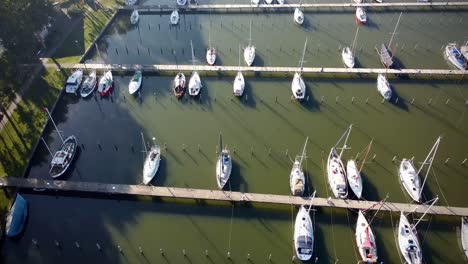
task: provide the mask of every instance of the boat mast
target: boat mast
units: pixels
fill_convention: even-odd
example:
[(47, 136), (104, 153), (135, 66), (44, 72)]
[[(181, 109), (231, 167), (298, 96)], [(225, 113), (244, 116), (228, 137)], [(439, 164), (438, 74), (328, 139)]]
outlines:
[(303, 50), (302, 56), (300, 61), (299, 62), (299, 72), (302, 72), (304, 60), (305, 54), (306, 51), (308, 38), (306, 38)]
[(252, 22), (252, 20), (250, 20), (250, 24), (249, 37), (249, 42), (248, 47), (252, 46), (251, 45), (251, 39), (252, 41), (251, 36)]
[(43, 137), (41, 137), (42, 142), (44, 143), (47, 149), (51, 156), (52, 158), (53, 156), (53, 154), (47, 144)]
[(368, 146), (367, 151), (363, 160), (359, 169), (358, 173), (360, 173), (361, 172), (364, 165), (369, 152), (370, 152), (370, 151), (372, 144), (373, 140), (372, 138)]
[(355, 48), (357, 40), (357, 38), (359, 30), (360, 27), (358, 25), (356, 31), (352, 45), (352, 49), (351, 49), (353, 54), (355, 54)]
[(55, 122), (54, 121), (54, 120), (51, 115), (49, 111), (46, 107), (43, 107), (43, 111), (45, 111), (48, 115), (58, 134), (63, 144), (64, 141), (59, 130), (58, 129)]
[(336, 148), (338, 145), (343, 139), (345, 136), (345, 140), (342, 149), (341, 147), (341, 151), (339, 155), (340, 159), (343, 152), (346, 147), (346, 144), (350, 134), (352, 128), (352, 124), (351, 124), (344, 133), (341, 137), (337, 142), (334, 147)]
[(147, 149), (143, 134), (143, 132), (141, 132), (141, 135), (144, 148), (144, 152), (147, 153)]
[(417, 173), (418, 176), (422, 169), (425, 165), (428, 165), (428, 169), (427, 170), (424, 178), (423, 183), (420, 189), (419, 195), (421, 195), (422, 191), (426, 181), (433, 162), (435, 156), (439, 145), (440, 144), (441, 136), (439, 136), (432, 148), (428, 154), (426, 158), (419, 169)]
[(309, 208), (307, 209), (307, 213), (309, 213), (311, 208), (312, 208), (312, 205), (316, 194), (316, 190), (315, 189), (313, 195), (312, 193), (312, 198), (310, 204), (309, 203)]
[(401, 17), (403, 12), (401, 12), (398, 19), (395, 27), (393, 33), (390, 34), (392, 35), (388, 45), (388, 49), (390, 49), (391, 44), (393, 40), (394, 36), (396, 33), (397, 28), (399, 24), (400, 20)]
[(193, 70), (194, 70), (195, 63), (195, 59), (193, 45), (192, 40), (190, 41), (191, 49), (192, 60)]
[(411, 231), (412, 230), (416, 228), (416, 227), (424, 217), (434, 204), (438, 201), (439, 197), (437, 195), (437, 197), (433, 199), (433, 201), (430, 206), (426, 209), (422, 216), (420, 217), (416, 223), (417, 224), (412, 225)]
[(239, 44), (239, 51), (238, 64), (239, 72), (241, 68), (240, 67), (241, 52), (241, 44)]
[(305, 159), (306, 153), (306, 148), (308, 141), (308, 137), (306, 137), (306, 140), (304, 145), (303, 148), (300, 160), (300, 165), (302, 164), (304, 157)]

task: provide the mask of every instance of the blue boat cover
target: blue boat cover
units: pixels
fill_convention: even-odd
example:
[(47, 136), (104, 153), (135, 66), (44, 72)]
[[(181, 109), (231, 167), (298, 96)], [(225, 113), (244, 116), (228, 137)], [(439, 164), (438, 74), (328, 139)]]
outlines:
[(24, 227), (28, 212), (27, 207), (27, 201), (18, 193), (14, 202), (7, 217), (6, 226), (6, 235), (9, 237), (13, 237), (19, 235), (22, 231)]

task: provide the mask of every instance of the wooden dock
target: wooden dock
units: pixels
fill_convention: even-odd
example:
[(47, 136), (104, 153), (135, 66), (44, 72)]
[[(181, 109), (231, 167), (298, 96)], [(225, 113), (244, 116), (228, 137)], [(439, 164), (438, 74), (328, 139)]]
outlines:
[[(234, 192), (226, 191), (184, 188), (166, 187), (161, 187), (138, 185), (131, 185), (100, 183), (68, 181), (44, 180), (32, 178), (23, 178), (7, 177), (5, 178), (0, 178), (0, 187), (11, 187), (27, 189), (42, 189), (50, 191), (103, 194), (118, 195), (124, 195), (147, 196), (165, 198), (172, 198), (234, 202), (245, 202), (271, 204), (294, 205), (310, 205), (310, 198), (285, 195)], [(372, 201), (347, 200), (322, 198), (316, 197), (312, 204), (317, 207), (330, 207), (359, 210), (369, 208), (378, 202)], [(380, 210), (395, 212), (411, 212), (422, 213), (429, 207), (425, 205), (414, 204), (395, 203), (387, 202)], [(427, 213), (437, 215), (460, 216), (468, 216), (468, 208), (439, 206), (433, 206)], [(375, 206), (370, 210), (376, 210), (381, 206)]]
[[(296, 67), (264, 67), (232, 66), (184, 65), (150, 65), (128, 64), (87, 64), (61, 65), (65, 68), (79, 68), (94, 69), (100, 71), (111, 69), (112, 71), (125, 72), (131, 72), (139, 69), (145, 72), (151, 72), (155, 73), (162, 72), (190, 72), (194, 70), (201, 72), (222, 73), (230, 73), (234, 76), (239, 70), (246, 74), (250, 73), (257, 74), (261, 73), (278, 74), (294, 74), (299, 69)], [(380, 73), (384, 74), (397, 75), (424, 76), (432, 77), (435, 76), (464, 76), (468, 75), (468, 70), (433, 69), (396, 69), (374, 68), (338, 68), (316, 67), (303, 67), (302, 72), (306, 75), (336, 75), (337, 78), (341, 75), (376, 75)]]
[(396, 8), (405, 9), (416, 9), (431, 10), (431, 8), (453, 8), (468, 7), (468, 2), (418, 2), (396, 2), (392, 3), (388, 2), (380, 3), (363, 3), (359, 4), (355, 3), (316, 3), (290, 4), (279, 5), (277, 4), (270, 5), (266, 4), (255, 5), (251, 4), (221, 4), (199, 5), (175, 6), (177, 5), (146, 5), (126, 6), (119, 8), (122, 10), (129, 10), (138, 9), (139, 11), (156, 12), (171, 12), (175, 9), (184, 12), (217, 12), (256, 12), (279, 11), (291, 11), (300, 6), (303, 11), (318, 11), (321, 9), (331, 10), (329, 9), (347, 9), (351, 10), (357, 7), (364, 7), (370, 9)]

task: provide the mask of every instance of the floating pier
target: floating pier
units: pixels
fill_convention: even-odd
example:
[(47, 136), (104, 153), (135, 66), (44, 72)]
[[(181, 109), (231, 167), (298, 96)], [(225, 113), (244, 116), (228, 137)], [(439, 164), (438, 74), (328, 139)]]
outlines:
[[(52, 191), (117, 195), (151, 196), (152, 197), (218, 201), (235, 202), (242, 202), (289, 205), (309, 205), (311, 201), (309, 197), (302, 197), (286, 195), (235, 192), (218, 190), (212, 190), (185, 188), (148, 186), (142, 185), (131, 185), (70, 181), (44, 180), (33, 178), (24, 178), (6, 177), (0, 179), (0, 187), (11, 187), (27, 189), (35, 189)], [(424, 213), (430, 206), (422, 204), (410, 204), (386, 202), (383, 207), (373, 206), (380, 202), (373, 201), (351, 200), (347, 200), (324, 198), (316, 197), (312, 204), (317, 207), (330, 207), (359, 210), (360, 209), (381, 210), (393, 212), (407, 212)], [(427, 213), (435, 215), (460, 216), (468, 216), (468, 208), (441, 206), (433, 206)]]

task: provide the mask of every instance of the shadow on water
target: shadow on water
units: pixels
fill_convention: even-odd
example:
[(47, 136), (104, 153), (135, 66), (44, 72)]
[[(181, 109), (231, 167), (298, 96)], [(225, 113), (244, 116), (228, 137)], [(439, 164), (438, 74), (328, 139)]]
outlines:
[(361, 175), (363, 187), (362, 197), (366, 199), (367, 200), (374, 201), (378, 201), (382, 199), (379, 194), (374, 184), (371, 183), (368, 179), (369, 179), (365, 172), (363, 171), (361, 171)]
[(244, 91), (242, 97), (237, 98), (240, 100), (241, 104), (248, 107), (255, 108), (257, 103), (256, 102), (256, 95), (254, 94), (252, 86), (250, 82), (253, 79), (246, 79)]
[(393, 88), (393, 84), (391, 88), (392, 90), (392, 97), (389, 102), (396, 107), (397, 107), (407, 112), (409, 111), (409, 107), (404, 97), (399, 96), (399, 95), (396, 89)]
[(244, 192), (248, 192), (248, 189), (249, 190), (247, 181), (244, 178), (241, 171), (241, 168), (238, 162), (235, 161), (235, 160), (237, 156), (233, 158), (231, 175), (229, 181), (229, 186), (226, 186), (228, 191), (229, 189), (235, 191)]

